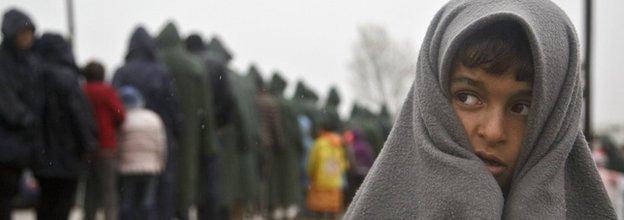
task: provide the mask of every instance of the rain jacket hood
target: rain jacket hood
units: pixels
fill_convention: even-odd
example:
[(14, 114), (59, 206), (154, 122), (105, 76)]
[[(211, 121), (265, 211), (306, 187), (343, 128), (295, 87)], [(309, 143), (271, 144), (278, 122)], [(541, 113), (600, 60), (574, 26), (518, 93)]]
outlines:
[(126, 62), (135, 59), (139, 59), (156, 60), (157, 56), (157, 47), (156, 42), (147, 32), (142, 26), (138, 26), (135, 30), (131, 37), (126, 57)]
[(178, 47), (182, 47), (182, 42), (177, 28), (173, 22), (169, 22), (157, 37), (156, 40), (158, 47), (163, 48)]
[(29, 16), (17, 9), (9, 9), (4, 15), (2, 21), (2, 28), (1, 28), (3, 40), (2, 41), (2, 45), (12, 47), (13, 42), (12, 42), (15, 36), (19, 31), (24, 29), (29, 28), (35, 31), (35, 26)]
[(341, 100), (338, 92), (336, 88), (337, 87), (332, 87), (329, 92), (326, 104), (326, 106), (337, 106), (339, 105)]
[(75, 61), (71, 46), (61, 35), (57, 34), (49, 33), (44, 33), (40, 38), (35, 45), (36, 49), (39, 54), (43, 59), (64, 65), (74, 69), (77, 73), (79, 70), (75, 62)]
[(299, 81), (296, 86), (295, 90), (294, 99), (306, 100), (312, 102), (312, 103), (316, 103), (317, 102), (319, 98), (317, 94), (313, 91), (308, 88), (302, 81)]
[(285, 90), (287, 86), (287, 82), (286, 81), (281, 75), (279, 72), (274, 72), (269, 87), (270, 92), (274, 95), (278, 97), (282, 97)]
[(207, 47), (209, 56), (213, 59), (219, 60), (221, 62), (225, 64), (229, 63), (233, 58), (233, 54), (229, 51), (221, 41), (220, 38), (215, 36), (211, 40)]

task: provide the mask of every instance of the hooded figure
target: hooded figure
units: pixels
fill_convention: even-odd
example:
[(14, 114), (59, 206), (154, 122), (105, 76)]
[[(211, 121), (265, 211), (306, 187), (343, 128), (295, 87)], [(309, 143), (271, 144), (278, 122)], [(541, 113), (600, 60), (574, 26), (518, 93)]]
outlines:
[(294, 101), (296, 110), (298, 115), (307, 117), (312, 123), (310, 130), (310, 136), (313, 140), (317, 136), (317, 132), (321, 115), (320, 110), (317, 105), (319, 98), (317, 94), (301, 81), (299, 81), (296, 86), (294, 96), (293, 94), (292, 100)]
[[(285, 98), (284, 93), (288, 83), (282, 77), (279, 72), (274, 72), (269, 85), (269, 91), (276, 99), (280, 112), (284, 145), (281, 150), (274, 151), (273, 156), (275, 167), (272, 173), (273, 175), (271, 199), (271, 206), (276, 208), (275, 217), (279, 218), (283, 216), (280, 209), (290, 208), (291, 210), (303, 199), (302, 194), (299, 164), (303, 150), (303, 141), (301, 135), (296, 112), (292, 101)], [(286, 217), (290, 219), (294, 219), (296, 212), (291, 211)]]
[[(212, 105), (216, 119), (216, 128), (217, 132), (227, 124), (231, 122), (231, 95), (227, 90), (229, 87), (227, 77), (227, 63), (223, 63), (222, 59), (216, 59), (213, 52), (207, 50), (207, 47), (200, 35), (196, 34), (191, 34), (185, 41), (186, 47), (188, 51), (202, 61), (206, 71), (203, 75), (210, 84), (210, 91), (213, 95), (213, 101)], [(200, 167), (198, 205), (198, 219), (217, 219), (223, 217), (219, 215), (219, 195), (220, 191), (219, 184), (221, 175), (220, 174), (219, 160), (222, 152), (222, 146), (220, 140), (215, 140), (218, 146), (216, 154), (202, 155), (200, 161)]]
[[(164, 61), (168, 67), (174, 79), (176, 92), (179, 98), (181, 111), (184, 119), (177, 148), (168, 155), (178, 161), (172, 162), (177, 165), (175, 178), (180, 182), (175, 184), (177, 196), (175, 202), (178, 211), (182, 218), (187, 217), (188, 209), (196, 202), (198, 178), (198, 170), (200, 154), (213, 154), (216, 147), (214, 141), (214, 118), (211, 106), (213, 102), (209, 84), (203, 74), (205, 70), (200, 60), (193, 56), (185, 50), (183, 43), (174, 24), (169, 22), (157, 37), (157, 43)], [(168, 209), (175, 203), (169, 198), (160, 198), (159, 201), (167, 203), (160, 207), (161, 217), (168, 219), (172, 217)], [(174, 185), (165, 186), (161, 187), (173, 187)]]
[(179, 108), (179, 100), (175, 93), (175, 88), (172, 78), (165, 64), (158, 56), (157, 46), (155, 41), (147, 32), (143, 27), (139, 26), (135, 30), (130, 39), (127, 53), (125, 59), (126, 63), (115, 72), (112, 82), (116, 88), (120, 88), (124, 86), (131, 86), (137, 89), (144, 96), (145, 102), (145, 107), (155, 112), (161, 117), (165, 124), (169, 139), (168, 143), (173, 144), (180, 134), (181, 116)]
[[(220, 157), (221, 175), (220, 177), (221, 197), (220, 201), (222, 210), (228, 210), (232, 214), (232, 218), (242, 218), (240, 210), (241, 207), (249, 207), (258, 203), (259, 183), (260, 182), (258, 174), (260, 169), (257, 164), (257, 156), (260, 151), (259, 146), (260, 135), (259, 126), (259, 119), (257, 113), (258, 109), (255, 102), (255, 98), (257, 94), (257, 87), (253, 77), (249, 74), (244, 76), (234, 72), (227, 70), (229, 92), (232, 96), (232, 109), (230, 114), (229, 112), (230, 121), (220, 128), (219, 137), (223, 144), (223, 148)], [(235, 206), (235, 204), (240, 204), (240, 206)]]
[[(550, 1), (480, 0), (474, 1), (459, 0), (449, 2), (436, 15), (431, 23), (420, 52), (415, 81), (385, 145), (345, 215), (345, 219), (438, 219), (442, 218), (479, 219), (612, 219), (616, 218), (599, 177), (580, 126), (582, 102), (582, 89), (579, 73), (578, 40), (573, 26), (563, 11)], [(534, 68), (531, 103), (526, 118), (526, 129), (506, 197), (489, 169), (493, 165), (485, 163), (474, 153), (470, 138), (453, 106), (455, 101), (451, 96), (449, 89), (453, 60), (464, 39), (493, 23), (506, 21), (519, 26), (526, 37)], [(472, 104), (473, 96), (462, 96), (460, 99)]]
[(208, 78), (209, 78), (212, 86), (211, 87), (214, 95), (215, 109), (215, 115), (217, 119), (217, 127), (220, 128), (231, 122), (234, 98), (230, 90), (229, 73), (228, 65), (232, 57), (232, 55), (221, 42), (218, 37), (214, 37), (207, 46), (198, 34), (193, 34), (188, 37), (185, 42), (188, 50), (202, 59), (206, 68)]
[(338, 132), (342, 131), (343, 127), (343, 123), (340, 118), (338, 111), (339, 105), (341, 101), (338, 91), (336, 87), (331, 87), (328, 93), (328, 96), (323, 110), (323, 114), (321, 117), (321, 123), (327, 124), (323, 126), (331, 126)]
[(42, 136), (40, 121), (43, 110), (43, 90), (33, 88), (42, 88), (40, 74), (37, 67), (38, 62), (30, 51), (31, 47), (34, 42), (34, 35), (35, 27), (30, 18), (22, 12), (15, 9), (7, 10), (2, 19), (2, 41), (0, 45), (0, 87), (2, 91), (0, 95), (0, 219), (6, 219), (10, 218), (12, 199), (17, 193), (21, 169), (31, 162), (34, 146), (41, 144)]
[(35, 175), (46, 177), (69, 178), (77, 178), (81, 173), (84, 167), (83, 160), (84, 156), (97, 150), (96, 126), (90, 105), (78, 82), (78, 71), (70, 45), (61, 35), (46, 33), (39, 40), (36, 45), (36, 49), (43, 62), (42, 68), (43, 72), (44, 86), (46, 92), (44, 120), (44, 137), (45, 143), (35, 156), (37, 160), (34, 166)]
[[(41, 142), (40, 119), (43, 110), (43, 91), (32, 88), (41, 88), (41, 74), (38, 66), (39, 62), (31, 52), (31, 47), (34, 42), (35, 25), (27, 15), (16, 9), (11, 9), (5, 12), (2, 21), (2, 41), (0, 45), (0, 88), (4, 88), (0, 95), (0, 165), (23, 167), (29, 163), (32, 147)], [(30, 31), (30, 34), (24, 33)]]
[[(118, 89), (125, 86), (130, 86), (137, 89), (144, 96), (145, 108), (155, 111), (164, 123), (167, 135), (167, 155), (173, 155), (172, 153), (176, 148), (177, 142), (181, 136), (182, 122), (182, 113), (180, 107), (179, 97), (176, 94), (173, 78), (164, 62), (158, 55), (156, 41), (147, 32), (143, 27), (139, 26), (135, 30), (131, 37), (125, 59), (125, 64), (116, 71), (113, 77), (112, 84)], [(173, 176), (176, 160), (171, 156), (167, 156), (164, 170), (159, 176), (160, 182), (165, 185), (168, 184)]]
[(36, 45), (36, 50), (43, 59), (42, 68), (43, 72), (44, 90), (46, 94), (45, 105), (45, 111), (43, 116), (44, 132), (44, 143), (36, 150), (33, 171), (39, 182), (42, 190), (40, 201), (37, 207), (37, 216), (42, 219), (63, 218), (68, 218), (70, 210), (74, 202), (73, 198), (77, 187), (79, 177), (85, 169), (85, 157), (97, 151), (96, 126), (90, 105), (78, 82), (78, 71), (70, 45), (61, 35), (46, 33), (39, 40)]
[(303, 148), (300, 157), (301, 157), (301, 161), (299, 165), (300, 169), (300, 178), (304, 187), (303, 191), (305, 191), (309, 183), (309, 181), (306, 173), (306, 169), (308, 162), (309, 153), (313, 146), (314, 140), (317, 136), (317, 132), (319, 125), (320, 111), (316, 105), (319, 97), (301, 81), (299, 81), (296, 86), (294, 95), (291, 100), (292, 100), (297, 116), (297, 122), (298, 120), (302, 141)]
[(286, 142), (283, 130), (283, 121), (278, 100), (269, 92), (268, 87), (257, 68), (252, 64), (248, 71), (248, 77), (255, 82), (257, 93), (254, 102), (257, 108), (256, 114), (258, 119), (258, 127), (259, 134), (257, 150), (258, 165), (260, 169), (260, 208), (262, 212), (268, 211), (278, 208), (276, 202), (277, 193), (274, 189), (277, 184), (279, 176), (276, 169), (279, 158), (276, 158), (276, 152), (283, 151), (286, 146)]

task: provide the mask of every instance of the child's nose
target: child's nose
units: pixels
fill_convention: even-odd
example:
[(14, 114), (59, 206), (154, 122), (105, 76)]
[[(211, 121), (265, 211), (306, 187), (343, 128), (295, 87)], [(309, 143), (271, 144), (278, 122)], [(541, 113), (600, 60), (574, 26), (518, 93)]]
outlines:
[(479, 137), (483, 138), (490, 146), (497, 146), (503, 144), (506, 140), (506, 136), (504, 127), (505, 119), (504, 121), (505, 114), (501, 111), (490, 111), (483, 119), (479, 126), (478, 130), (477, 130)]

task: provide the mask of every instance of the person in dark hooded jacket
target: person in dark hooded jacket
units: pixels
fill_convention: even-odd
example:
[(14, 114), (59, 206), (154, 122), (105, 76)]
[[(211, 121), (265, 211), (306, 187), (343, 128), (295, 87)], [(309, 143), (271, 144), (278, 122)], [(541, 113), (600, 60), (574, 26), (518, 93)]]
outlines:
[(167, 160), (164, 170), (158, 177), (161, 185), (160, 192), (169, 192), (169, 189), (163, 189), (172, 187), (171, 180), (175, 171), (175, 155), (173, 152), (181, 135), (182, 118), (183, 116), (180, 107), (179, 97), (177, 95), (173, 78), (164, 62), (158, 55), (158, 50), (155, 39), (149, 35), (143, 27), (139, 26), (135, 30), (130, 39), (127, 54), (125, 58), (126, 63), (116, 71), (112, 81), (114, 87), (119, 88), (126, 86), (131, 86), (135, 88), (143, 95), (145, 103), (145, 108), (156, 112), (163, 121), (167, 135)]
[(200, 60), (190, 54), (185, 48), (176, 27), (173, 23), (168, 23), (157, 38), (157, 44), (164, 61), (168, 67), (174, 79), (176, 91), (180, 101), (180, 106), (184, 119), (177, 149), (170, 153), (170, 157), (177, 161), (172, 164), (176, 164), (175, 175), (177, 183), (175, 185), (161, 184), (160, 190), (170, 190), (165, 188), (174, 186), (176, 198), (164, 197), (159, 198), (159, 202), (163, 202), (159, 208), (163, 212), (160, 217), (167, 220), (172, 218), (168, 209), (175, 205), (178, 217), (182, 219), (188, 218), (189, 208), (196, 203), (197, 196), (199, 160), (201, 154), (213, 154), (216, 149), (214, 129), (214, 118), (211, 106), (213, 102), (207, 78), (202, 75), (205, 70)]
[(16, 9), (8, 9), (2, 19), (2, 41), (0, 45), (0, 87), (2, 91), (0, 95), (0, 219), (10, 219), (11, 201), (18, 191), (18, 184), (22, 168), (29, 165), (34, 146), (41, 144), (42, 136), (40, 125), (40, 119), (43, 107), (43, 91), (34, 88), (40, 88), (41, 84), (40, 73), (37, 67), (37, 61), (31, 50), (35, 37), (35, 27), (31, 19), (24, 13)]
[(155, 41), (147, 32), (143, 27), (139, 26), (135, 30), (130, 40), (126, 57), (125, 58), (126, 63), (115, 72), (112, 82), (116, 88), (120, 88), (124, 86), (131, 86), (139, 90), (144, 97), (145, 101), (145, 107), (157, 113), (162, 119), (165, 124), (170, 142), (174, 141), (180, 134), (181, 113), (179, 111), (179, 101), (176, 95), (173, 79), (168, 70), (166, 64), (157, 56), (157, 46)]
[(44, 127), (44, 144), (36, 149), (33, 170), (41, 188), (41, 193), (37, 209), (37, 219), (67, 219), (73, 203), (79, 177), (85, 167), (85, 157), (97, 151), (97, 141), (95, 137), (97, 130), (91, 108), (78, 82), (78, 71), (70, 45), (61, 35), (46, 33), (39, 40), (36, 45), (36, 50), (43, 60), (42, 68), (44, 87), (46, 93), (45, 104), (45, 112), (43, 117)]

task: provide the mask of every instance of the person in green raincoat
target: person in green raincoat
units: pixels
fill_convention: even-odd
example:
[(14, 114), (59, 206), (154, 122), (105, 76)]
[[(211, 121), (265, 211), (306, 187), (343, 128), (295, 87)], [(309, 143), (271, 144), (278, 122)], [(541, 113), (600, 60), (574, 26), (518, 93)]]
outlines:
[[(215, 151), (214, 138), (214, 118), (211, 107), (213, 102), (210, 90), (210, 84), (204, 74), (205, 70), (200, 60), (189, 53), (185, 48), (175, 25), (169, 22), (157, 37), (157, 42), (160, 54), (167, 65), (175, 83), (175, 88), (180, 101), (180, 107), (183, 117), (183, 123), (177, 149), (170, 153), (170, 157), (177, 161), (173, 163), (177, 166), (170, 172), (176, 172), (170, 177), (176, 178), (169, 183), (161, 184), (161, 197), (157, 200), (162, 204), (158, 207), (161, 212), (160, 217), (164, 219), (173, 219), (170, 209), (175, 208), (178, 218), (187, 219), (189, 208), (194, 205), (197, 198), (198, 169), (200, 154), (210, 154)], [(168, 194), (172, 189), (174, 194), (163, 196), (162, 194)]]
[(341, 101), (337, 88), (334, 86), (329, 89), (327, 100), (324, 107), (322, 111), (321, 121), (330, 121), (334, 120), (336, 121), (337, 129), (338, 132), (342, 132), (344, 128), (344, 124), (340, 118), (338, 111), (339, 106)]
[[(256, 164), (257, 146), (259, 138), (255, 101), (256, 87), (253, 80), (247, 76), (243, 76), (229, 69), (227, 75), (229, 78), (229, 91), (232, 95), (232, 101), (231, 122), (228, 123), (219, 130), (219, 140), (222, 141), (223, 147), (220, 153), (220, 170), (222, 175), (220, 177), (220, 204), (222, 212), (225, 212), (228, 218), (241, 219), (244, 210), (248, 212), (254, 208), (254, 205), (258, 204), (259, 184), (258, 168)], [(221, 43), (213, 39), (208, 46), (209, 50), (218, 51), (225, 51)]]
[(273, 217), (276, 219), (294, 219), (298, 212), (298, 204), (303, 197), (302, 192), (301, 172), (299, 165), (303, 149), (303, 142), (299, 126), (297, 114), (293, 101), (286, 99), (284, 92), (287, 86), (285, 79), (281, 76), (279, 72), (274, 72), (269, 85), (269, 91), (277, 101), (279, 107), (282, 125), (282, 136), (284, 140), (284, 146), (279, 150), (273, 152), (273, 158), (274, 166), (271, 184), (271, 207), (273, 207)]
[(321, 111), (317, 105), (319, 98), (317, 94), (306, 85), (303, 81), (299, 81), (296, 86), (294, 94), (292, 98), (296, 111), (299, 116), (306, 116), (311, 123), (311, 127), (309, 130), (309, 134), (312, 140), (317, 137), (318, 129), (320, 123)]
[[(258, 138), (258, 128), (254, 98), (257, 91), (253, 80), (226, 67), (233, 56), (218, 37), (213, 37), (207, 47), (209, 57), (220, 59), (224, 66), (223, 73), (213, 77), (220, 94), (217, 100), (217, 106), (219, 114), (219, 139), (223, 147), (219, 154), (219, 167), (220, 171), (219, 182), (220, 188), (219, 201), (222, 218), (241, 219), (244, 211), (249, 212), (258, 201), (258, 172), (256, 164), (256, 157)], [(225, 115), (227, 118), (221, 117)]]
[[(215, 127), (216, 133), (232, 121), (233, 99), (229, 87), (228, 65), (232, 58), (232, 55), (224, 49), (220, 43), (213, 43), (213, 50), (208, 50), (208, 47), (199, 34), (190, 34), (185, 41), (186, 49), (202, 61), (206, 71), (204, 75), (211, 84), (211, 92), (213, 96), (212, 108), (216, 119)], [(223, 141), (219, 140), (219, 136), (216, 134), (215, 143), (217, 150), (214, 154), (205, 154), (201, 155), (199, 163), (199, 180), (197, 204), (197, 219), (224, 219), (227, 212), (220, 208), (220, 180), (221, 176), (220, 167), (220, 158), (223, 147)], [(214, 50), (214, 46), (218, 44), (219, 50)], [(219, 42), (217, 38), (214, 42)]]

